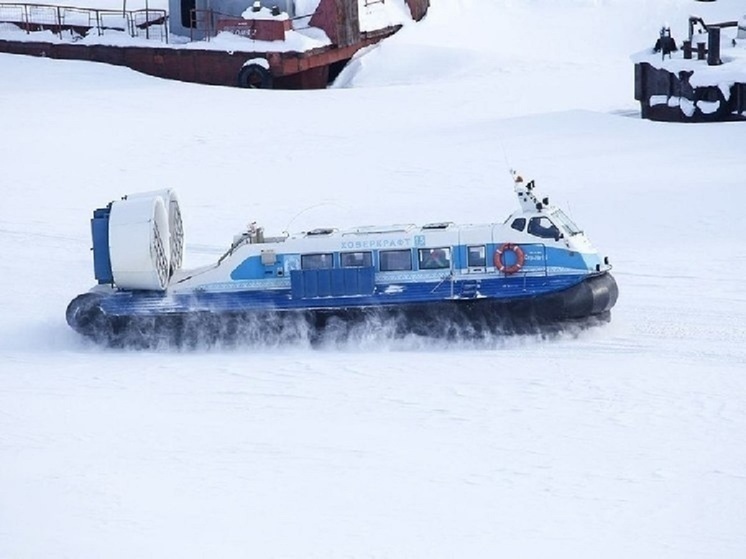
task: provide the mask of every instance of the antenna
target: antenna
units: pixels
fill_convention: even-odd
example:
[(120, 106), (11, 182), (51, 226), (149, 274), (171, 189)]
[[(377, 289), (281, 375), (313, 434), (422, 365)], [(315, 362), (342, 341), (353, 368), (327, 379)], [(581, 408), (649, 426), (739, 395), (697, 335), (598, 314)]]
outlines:
[(342, 209), (343, 210), (347, 211), (350, 209), (336, 203), (326, 202), (322, 202), (308, 207), (295, 214), (287, 224), (283, 232), (284, 233), (289, 234), (290, 227), (293, 222), (299, 217), (303, 214), (311, 210), (324, 206), (334, 206)]
[(509, 175), (511, 180), (511, 184), (515, 186), (518, 183), (523, 183), (523, 176), (519, 175), (517, 170), (511, 166), (505, 149), (503, 144), (501, 140), (498, 140), (499, 145), (504, 158), (505, 168)]
[(502, 141), (498, 140), (502, 154), (504, 159), (505, 167), (507, 171), (511, 177), (511, 183), (515, 180), (516, 171), (512, 167), (509, 162), (507, 154)]

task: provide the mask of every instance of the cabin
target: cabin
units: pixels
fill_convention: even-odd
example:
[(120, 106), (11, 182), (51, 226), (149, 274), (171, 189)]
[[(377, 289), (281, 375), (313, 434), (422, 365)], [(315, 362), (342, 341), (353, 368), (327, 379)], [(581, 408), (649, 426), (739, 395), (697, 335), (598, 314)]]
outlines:
[[(247, 11), (257, 13), (263, 12), (259, 7), (271, 12), (274, 8), (276, 13), (283, 14), (285, 18), (294, 18), (298, 15), (312, 15), (319, 3), (319, 0), (169, 0), (169, 10), (170, 18), (169, 27), (172, 34), (199, 40), (206, 38), (220, 20), (239, 19)], [(302, 13), (297, 12), (298, 7)]]

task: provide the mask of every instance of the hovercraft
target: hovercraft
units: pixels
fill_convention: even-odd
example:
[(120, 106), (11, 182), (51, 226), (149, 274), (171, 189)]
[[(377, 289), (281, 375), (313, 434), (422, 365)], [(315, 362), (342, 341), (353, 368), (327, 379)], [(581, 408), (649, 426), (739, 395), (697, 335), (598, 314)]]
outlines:
[(164, 343), (189, 346), (223, 340), (246, 341), (292, 337), (367, 322), (425, 335), (448, 335), (456, 328), (479, 334), (487, 332), (533, 332), (574, 322), (607, 322), (619, 294), (608, 257), (601, 257), (580, 228), (560, 209), (538, 194), (534, 183), (514, 174), (514, 187), (521, 207), (503, 223), (457, 225), (451, 222), (358, 227), (349, 229), (323, 228), (271, 237), (255, 224), (239, 234), (215, 264), (191, 270), (182, 269), (184, 234), (178, 198), (173, 189), (127, 196), (94, 211), (91, 225), (96, 286), (73, 300), (67, 308), (66, 321), (76, 332), (105, 345), (150, 347)]

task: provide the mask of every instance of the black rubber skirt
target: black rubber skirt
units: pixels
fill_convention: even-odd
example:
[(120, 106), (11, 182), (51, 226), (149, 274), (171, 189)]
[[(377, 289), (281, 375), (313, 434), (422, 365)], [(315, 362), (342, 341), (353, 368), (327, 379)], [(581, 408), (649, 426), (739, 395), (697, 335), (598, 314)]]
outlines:
[(618, 288), (615, 280), (608, 272), (590, 277), (569, 289), (546, 295), (503, 301), (485, 298), (465, 298), (407, 305), (283, 311), (255, 311), (220, 313), (202, 312), (140, 316), (109, 316), (100, 307), (104, 295), (93, 292), (77, 296), (67, 308), (66, 320), (74, 330), (99, 344), (117, 347), (149, 348), (165, 346), (186, 347), (209, 346), (216, 344), (274, 344), (306, 340), (313, 342), (330, 337), (344, 337), (352, 331), (368, 328), (394, 336), (411, 334), (436, 338), (478, 337), (488, 335), (545, 333), (561, 331), (569, 325), (591, 326), (607, 322), (618, 297)]

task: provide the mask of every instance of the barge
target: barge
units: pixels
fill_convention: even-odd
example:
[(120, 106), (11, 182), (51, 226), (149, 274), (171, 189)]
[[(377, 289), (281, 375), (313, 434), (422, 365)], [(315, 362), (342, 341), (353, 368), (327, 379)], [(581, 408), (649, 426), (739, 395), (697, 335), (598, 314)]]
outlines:
[(302, 89), (324, 88), (331, 83), (355, 53), (392, 35), (409, 21), (422, 19), (427, 13), (430, 0), (170, 0), (169, 9), (108, 10), (20, 3), (0, 3), (0, 52), (63, 59), (83, 60), (125, 66), (152, 76), (196, 83), (247, 88)]
[(396, 331), (436, 337), (458, 331), (476, 334), (538, 332), (561, 329), (570, 324), (594, 324), (608, 321), (619, 294), (608, 257), (602, 257), (583, 232), (561, 209), (539, 194), (533, 181), (527, 182), (515, 174), (514, 185), (520, 208), (501, 223), (457, 225), (451, 222), (357, 227), (348, 229), (322, 228), (270, 237), (256, 223), (238, 234), (222, 257), (212, 265), (190, 270), (183, 269), (184, 232), (178, 198), (174, 190), (126, 196), (94, 211), (91, 225), (96, 286), (75, 298), (67, 307), (66, 321), (77, 332), (103, 345), (147, 347), (162, 344), (189, 346), (220, 341), (280, 341), (303, 331), (314, 335), (363, 323), (394, 327)]

